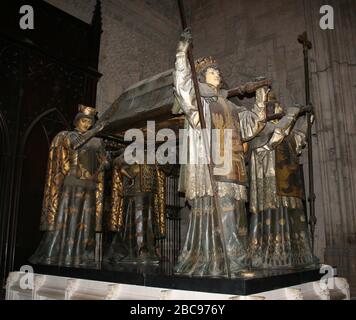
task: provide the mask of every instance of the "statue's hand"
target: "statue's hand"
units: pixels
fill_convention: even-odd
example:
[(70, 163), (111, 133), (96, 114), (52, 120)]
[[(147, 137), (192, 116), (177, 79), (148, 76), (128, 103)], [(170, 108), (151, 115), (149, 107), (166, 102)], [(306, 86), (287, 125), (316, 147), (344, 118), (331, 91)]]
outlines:
[(293, 107), (291, 108), (297, 108), (299, 109), (298, 116), (303, 115), (307, 113), (309, 113), (313, 114), (313, 109), (312, 105), (306, 105), (306, 106), (298, 104), (299, 103), (295, 103)]
[(132, 176), (124, 169), (122, 167), (121, 172), (121, 173), (131, 180), (133, 180)]
[(269, 91), (270, 90), (266, 87), (265, 86), (258, 88), (256, 91), (256, 103), (263, 103), (267, 101), (267, 95)]
[(183, 41), (191, 43), (192, 41), (192, 33), (190, 28), (189, 27), (185, 29), (184, 30), (181, 34), (180, 39), (180, 41)]
[(302, 106), (301, 106), (297, 104), (296, 104), (292, 107), (288, 107), (286, 111), (288, 116), (291, 116), (295, 118), (296, 119), (300, 113), (302, 109)]
[(186, 28), (181, 34), (180, 39), (177, 50), (179, 52), (187, 52), (189, 47), (192, 43), (192, 35), (191, 30), (190, 28)]
[(314, 109), (312, 105), (306, 105), (308, 106), (304, 106), (301, 108), (301, 112), (310, 113), (313, 115), (314, 115)]
[(103, 130), (105, 126), (106, 127), (108, 124), (110, 122), (106, 120), (101, 122), (93, 128), (96, 132), (99, 132)]
[(86, 140), (84, 136), (80, 135), (78, 135), (74, 137), (73, 145), (73, 149), (76, 150), (84, 144), (85, 144), (87, 140)]
[(121, 172), (121, 173), (129, 179), (129, 183), (128, 187), (132, 187), (134, 185), (135, 181), (133, 177), (124, 169), (122, 167)]
[(315, 116), (314, 109), (313, 105), (310, 104), (305, 106), (301, 106), (297, 104), (294, 106), (298, 106), (300, 110), (299, 111), (299, 115), (302, 115), (306, 113), (310, 113), (310, 122), (312, 125), (315, 119)]

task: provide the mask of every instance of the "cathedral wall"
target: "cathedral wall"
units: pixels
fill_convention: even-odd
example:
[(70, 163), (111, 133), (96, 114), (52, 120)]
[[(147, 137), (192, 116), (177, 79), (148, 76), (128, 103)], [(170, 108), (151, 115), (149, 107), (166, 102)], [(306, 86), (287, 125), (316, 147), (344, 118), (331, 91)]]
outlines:
[[(176, 40), (179, 36), (180, 26), (177, 16), (171, 17), (174, 7), (170, 1), (167, 4), (153, 1), (154, 6), (148, 1), (136, 0), (132, 1), (118, 0), (103, 0), (102, 5), (102, 32), (99, 70), (103, 75), (98, 85), (97, 107), (100, 112), (106, 110), (123, 91), (135, 83), (146, 78), (171, 68), (174, 64), (174, 55), (176, 44)], [(86, 22), (90, 23), (96, 0), (45, 0), (48, 2), (66, 12)]]

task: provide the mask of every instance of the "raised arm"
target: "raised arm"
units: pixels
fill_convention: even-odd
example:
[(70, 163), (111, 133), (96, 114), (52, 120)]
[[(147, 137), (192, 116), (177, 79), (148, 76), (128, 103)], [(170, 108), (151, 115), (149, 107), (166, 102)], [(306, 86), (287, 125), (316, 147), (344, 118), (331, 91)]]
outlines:
[(271, 150), (273, 149), (279, 144), (283, 141), (283, 139), (289, 135), (298, 116), (300, 109), (299, 107), (291, 107), (287, 108), (286, 114), (275, 126), (272, 136), (269, 140), (268, 142), (263, 148), (267, 150)]
[(295, 150), (297, 154), (301, 154), (302, 150), (306, 144), (307, 138), (307, 132), (308, 126), (307, 121), (307, 115), (303, 115), (298, 118), (293, 128), (291, 133), (291, 137), (294, 139), (295, 145)]
[(251, 110), (243, 109), (239, 114), (241, 134), (243, 141), (248, 141), (255, 137), (264, 128), (265, 124), (266, 115), (265, 108), (265, 104), (267, 91), (266, 87), (256, 89), (256, 98), (254, 106)]
[(199, 118), (197, 105), (191, 71), (187, 55), (187, 53), (191, 40), (191, 35), (190, 31), (186, 31), (182, 33), (181, 38), (179, 42), (176, 54), (175, 70), (173, 74), (174, 82), (174, 93), (177, 100), (187, 119), (193, 127), (197, 126), (199, 122)]

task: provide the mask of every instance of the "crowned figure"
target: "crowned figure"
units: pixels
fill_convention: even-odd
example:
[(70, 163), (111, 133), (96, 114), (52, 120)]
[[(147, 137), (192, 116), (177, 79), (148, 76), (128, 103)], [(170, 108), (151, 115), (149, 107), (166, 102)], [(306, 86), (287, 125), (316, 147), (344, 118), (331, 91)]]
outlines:
[[(186, 198), (191, 205), (190, 220), (185, 243), (174, 270), (178, 274), (197, 276), (228, 276), (227, 264), (232, 275), (237, 275), (248, 266), (247, 252), (248, 238), (248, 225), (245, 204), (247, 200), (246, 186), (248, 181), (247, 172), (245, 166), (243, 143), (251, 139), (263, 129), (265, 121), (265, 98), (267, 88), (263, 87), (257, 90), (255, 104), (251, 110), (236, 105), (227, 99), (227, 91), (222, 88), (223, 81), (222, 74), (215, 59), (211, 57), (198, 59), (195, 66), (198, 78), (204, 116), (208, 132), (208, 147), (204, 144), (191, 71), (187, 55), (191, 39), (190, 31), (186, 30), (182, 35), (177, 49), (174, 76), (174, 90), (177, 101), (185, 116), (188, 140), (183, 153), (188, 155), (187, 165), (181, 165), (180, 180), (180, 191), (185, 193)], [(218, 200), (221, 208), (222, 218), (218, 215), (213, 197), (213, 190), (208, 170), (207, 160), (208, 154), (216, 153), (222, 157), (230, 152), (231, 156), (227, 166), (223, 164), (212, 161), (213, 171), (213, 178), (217, 186)], [(212, 147), (214, 136), (218, 142)], [(218, 218), (224, 229), (220, 230)], [(225, 255), (230, 260), (226, 264)], [(227, 253), (224, 253), (224, 240)]]
[(95, 108), (79, 105), (79, 111), (74, 120), (75, 129), (71, 131), (63, 131), (57, 134), (50, 145), (48, 164), (41, 219), (40, 228), (45, 233), (36, 251), (29, 259), (31, 263), (38, 264), (74, 266), (95, 266), (96, 232), (101, 232), (101, 226), (103, 206), (104, 168), (108, 165), (107, 156), (102, 140), (93, 136), (103, 128), (103, 124), (90, 129), (95, 124), (97, 112)]
[(299, 161), (302, 150), (306, 143), (307, 125), (307, 116), (300, 114), (300, 106), (282, 107), (275, 94), (272, 90), (268, 95), (267, 110), (268, 118), (272, 119), (275, 115), (284, 114), (282, 118), (268, 121), (263, 129), (249, 144), (250, 199), (249, 204), (251, 214), (250, 221), (250, 255), (252, 267), (256, 269), (272, 269), (313, 267), (318, 263), (317, 258), (313, 255), (311, 245), (311, 238), (309, 233), (306, 212), (304, 203), (305, 199), (303, 172)]

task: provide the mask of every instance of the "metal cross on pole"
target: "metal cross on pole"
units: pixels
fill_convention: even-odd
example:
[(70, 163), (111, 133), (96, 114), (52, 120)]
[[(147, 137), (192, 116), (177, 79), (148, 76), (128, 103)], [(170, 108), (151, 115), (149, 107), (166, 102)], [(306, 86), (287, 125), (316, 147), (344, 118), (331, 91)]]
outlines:
[(308, 198), (309, 206), (309, 223), (311, 236), (312, 246), (312, 251), (314, 254), (314, 242), (315, 226), (317, 221), (315, 213), (315, 195), (314, 190), (313, 167), (313, 161), (312, 138), (312, 121), (313, 107), (311, 103), (310, 93), (309, 74), (309, 62), (308, 51), (312, 48), (312, 44), (308, 39), (306, 31), (304, 33), (298, 36), (298, 42), (303, 45), (304, 64), (305, 80), (305, 84), (306, 106), (311, 106), (311, 111), (307, 115), (307, 119), (308, 125), (307, 130), (308, 152), (308, 165), (309, 187), (309, 194)]

